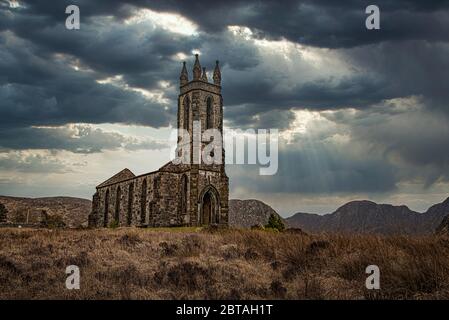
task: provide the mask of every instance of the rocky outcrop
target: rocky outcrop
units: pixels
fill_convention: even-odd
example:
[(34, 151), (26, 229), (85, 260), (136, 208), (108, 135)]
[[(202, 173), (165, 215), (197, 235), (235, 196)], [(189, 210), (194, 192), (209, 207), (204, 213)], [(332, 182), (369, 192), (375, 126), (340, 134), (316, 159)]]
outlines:
[(56, 221), (58, 226), (63, 225), (70, 228), (85, 227), (87, 224), (88, 215), (91, 209), (91, 201), (84, 199), (68, 197), (27, 198), (12, 197), (0, 196), (0, 203), (7, 209), (6, 223), (14, 225), (39, 226), (46, 226), (53, 225)]
[(293, 216), (286, 219), (289, 226), (302, 228), (304, 231), (313, 233), (326, 232), (359, 233), (398, 234), (424, 234), (433, 233), (444, 217), (449, 214), (449, 198), (447, 200), (430, 208), (424, 213), (419, 213), (411, 210), (406, 206), (395, 206), (387, 204), (379, 204), (369, 201), (355, 201), (347, 203), (330, 214), (321, 215), (304, 213), (298, 213)]
[(231, 199), (229, 202), (229, 222), (230, 226), (234, 227), (243, 228), (248, 228), (259, 225), (263, 226), (266, 225), (271, 214), (275, 214), (278, 215), (276, 211), (268, 205), (261, 201), (252, 199), (250, 200), (244, 200)]

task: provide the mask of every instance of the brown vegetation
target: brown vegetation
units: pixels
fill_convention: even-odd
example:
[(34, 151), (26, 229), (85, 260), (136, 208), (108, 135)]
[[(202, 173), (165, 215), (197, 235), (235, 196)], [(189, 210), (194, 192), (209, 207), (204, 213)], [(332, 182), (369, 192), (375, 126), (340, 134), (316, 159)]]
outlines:
[[(254, 299), (423, 299), (430, 298), (449, 299), (449, 238), (442, 236), (410, 237), (398, 237), (330, 235), (312, 236), (299, 233), (279, 233), (255, 230), (240, 230), (212, 231), (193, 229), (145, 229), (121, 228), (113, 230), (108, 229), (88, 230), (0, 229), (0, 299)], [(72, 264), (79, 266), (81, 271), (81, 290), (67, 290), (65, 286), (65, 267)], [(378, 265), (381, 273), (380, 281), (381, 289), (368, 291), (365, 287), (365, 268), (372, 264)]]

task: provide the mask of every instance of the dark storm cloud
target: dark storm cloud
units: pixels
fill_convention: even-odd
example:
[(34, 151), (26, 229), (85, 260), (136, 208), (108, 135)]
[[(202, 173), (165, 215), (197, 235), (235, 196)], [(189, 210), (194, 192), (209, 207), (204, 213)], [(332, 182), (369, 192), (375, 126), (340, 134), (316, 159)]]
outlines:
[[(123, 123), (159, 127), (174, 123), (180, 62), (172, 57), (178, 53), (190, 54), (194, 49), (201, 49), (201, 63), (210, 70), (217, 58), (222, 62), (225, 119), (231, 126), (242, 127), (289, 128), (295, 118), (294, 111), (298, 109), (323, 110), (357, 109), (366, 112), (363, 119), (332, 119), (337, 123), (347, 126), (354, 143), (367, 145), (360, 153), (351, 153), (352, 144), (338, 150), (314, 137), (300, 148), (282, 150), (278, 175), (260, 180), (232, 178), (245, 185), (267, 191), (318, 193), (366, 191), (371, 192), (392, 191), (401, 179), (414, 179), (418, 166), (426, 166), (419, 174), (429, 184), (442, 179), (449, 180), (440, 172), (449, 169), (445, 136), (449, 136), (442, 123), (433, 124), (433, 113), (437, 113), (444, 122), (449, 112), (449, 74), (449, 32), (449, 1), (376, 1), (381, 10), (381, 31), (368, 31), (365, 27), (365, 7), (373, 3), (365, 1), (157, 1), (76, 0), (65, 1), (23, 0), (19, 8), (10, 8), (8, 2), (0, 0), (0, 149), (59, 149), (87, 153), (127, 146), (130, 150), (143, 147), (145, 143), (124, 141), (122, 136), (98, 132), (75, 142), (64, 129), (44, 129), (35, 126), (60, 126), (70, 123)], [(255, 39), (286, 40), (304, 45), (326, 48), (339, 54), (339, 59), (350, 66), (351, 72), (342, 76), (312, 74), (296, 74), (285, 84), (286, 73), (278, 70), (276, 58), (267, 61), (254, 43)], [(135, 13), (135, 8), (148, 8), (155, 11), (178, 13), (199, 25), (198, 35), (190, 36), (177, 34), (149, 24), (125, 24), (124, 20)], [(419, 124), (419, 116), (412, 122), (419, 132), (407, 127), (407, 113), (392, 117), (386, 108), (380, 116), (371, 110), (388, 99), (412, 96), (420, 96), (425, 120), (434, 125)], [(76, 3), (81, 9), (81, 30), (72, 32), (65, 29), (65, 6)], [(227, 28), (231, 24), (250, 28), (253, 36), (245, 40), (233, 37)], [(168, 104), (144, 96), (129, 87), (163, 92)], [(107, 83), (96, 82), (108, 78), (116, 80)], [(306, 59), (296, 59), (298, 63), (309, 64)], [(160, 84), (162, 80), (169, 83), (168, 88)], [(267, 184), (257, 184), (265, 179)]]
[(181, 1), (149, 0), (147, 1), (127, 1), (133, 4), (152, 8), (156, 10), (177, 12), (187, 17), (201, 26), (206, 32), (215, 32), (223, 30), (227, 25), (241, 25), (256, 29), (260, 37), (266, 37), (275, 39), (286, 38), (294, 42), (329, 48), (349, 47), (389, 40), (408, 40), (447, 41), (449, 37), (447, 31), (449, 27), (448, 13), (441, 10), (449, 8), (449, 1), (434, 1), (428, 2), (416, 0), (410, 1), (380, 0), (375, 3), (381, 10), (382, 32), (369, 32), (365, 27), (365, 8), (373, 1), (293, 1), (289, 0), (283, 1)]
[[(417, 78), (428, 87), (433, 73), (424, 73), (407, 63), (428, 62), (435, 51), (429, 48), (428, 55), (417, 55), (415, 50), (407, 51), (408, 59), (404, 59), (389, 69), (390, 52), (386, 53), (382, 42), (393, 40), (424, 39), (428, 41), (446, 40), (447, 2), (425, 5), (417, 1), (382, 1), (377, 3), (382, 13), (382, 31), (367, 31), (364, 25), (366, 3), (351, 1), (336, 5), (331, 1), (267, 1), (263, 2), (247, 1), (206, 2), (200, 1), (74, 1), (81, 8), (83, 20), (81, 31), (71, 32), (64, 29), (65, 7), (72, 1), (22, 1), (25, 8), (5, 10), (2, 14), (3, 25), (19, 37), (27, 39), (40, 49), (35, 53), (47, 58), (55, 51), (73, 56), (96, 73), (106, 76), (122, 74), (125, 82), (132, 86), (148, 89), (160, 89), (160, 80), (176, 83), (180, 65), (173, 62), (171, 56), (179, 52), (189, 52), (195, 48), (201, 48), (204, 55), (203, 65), (212, 66), (216, 57), (220, 57), (227, 72), (223, 81), (227, 107), (246, 106), (247, 113), (234, 118), (235, 111), (229, 111), (230, 119), (236, 126), (247, 124), (247, 119), (255, 119), (259, 113), (265, 113), (272, 109), (288, 111), (292, 108), (335, 109), (345, 107), (363, 108), (386, 99), (420, 93), (420, 88), (410, 80)], [(251, 72), (262, 62), (254, 45), (233, 39), (224, 31), (228, 25), (240, 25), (252, 28), (256, 37), (285, 38), (298, 43), (316, 45), (329, 48), (342, 47), (356, 47), (354, 55), (349, 48), (347, 55), (356, 62), (366, 61), (365, 72), (340, 79), (337, 84), (334, 79), (325, 78), (306, 81), (281, 92), (274, 90), (278, 80), (268, 74), (255, 74)], [(156, 28), (143, 30), (138, 26), (122, 26), (123, 19), (133, 14), (135, 7), (179, 13), (197, 23), (204, 32), (195, 37), (186, 37)], [(176, 90), (173, 86), (165, 92), (175, 106)], [(232, 70), (244, 71), (248, 74), (240, 81), (232, 75)], [(33, 73), (40, 78), (46, 75), (32, 69), (24, 78), (31, 79)], [(397, 52), (404, 52), (401, 43), (389, 44)], [(155, 126), (167, 124), (157, 117), (149, 125)], [(384, 64), (383, 72), (372, 63), (373, 59)], [(121, 122), (120, 114), (111, 117), (111, 122)], [(100, 98), (108, 95), (104, 92), (94, 95)], [(417, 41), (416, 46), (425, 46), (423, 42)], [(441, 59), (447, 63), (448, 59), (441, 55)], [(107, 21), (105, 16), (113, 16)], [(370, 43), (374, 45), (358, 47)], [(105, 121), (106, 116), (97, 121)], [(176, 113), (173, 106), (171, 114)], [(444, 78), (438, 83), (445, 83)]]

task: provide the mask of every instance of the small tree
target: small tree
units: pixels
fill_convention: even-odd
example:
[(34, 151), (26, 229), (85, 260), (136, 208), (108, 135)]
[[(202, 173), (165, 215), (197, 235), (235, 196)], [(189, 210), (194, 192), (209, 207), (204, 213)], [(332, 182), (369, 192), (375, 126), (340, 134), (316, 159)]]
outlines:
[(0, 223), (3, 223), (7, 221), (7, 215), (8, 211), (2, 202), (1, 204), (0, 202)]
[(285, 229), (285, 225), (280, 216), (274, 213), (272, 213), (269, 218), (267, 225), (264, 227), (268, 228), (275, 229), (279, 231), (283, 231)]

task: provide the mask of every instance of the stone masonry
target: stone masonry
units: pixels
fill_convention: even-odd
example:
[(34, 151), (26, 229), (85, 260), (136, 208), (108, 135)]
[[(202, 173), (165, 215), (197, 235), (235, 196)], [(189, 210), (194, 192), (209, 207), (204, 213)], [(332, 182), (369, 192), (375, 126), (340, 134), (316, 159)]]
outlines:
[[(127, 226), (143, 226), (158, 227), (179, 226), (228, 225), (228, 203), (229, 185), (224, 164), (224, 149), (222, 164), (209, 165), (202, 163), (196, 164), (192, 161), (188, 164), (175, 164), (171, 161), (156, 171), (136, 176), (128, 169), (123, 170), (96, 187), (96, 192), (93, 196), (92, 210), (89, 216), (89, 227)], [(177, 122), (178, 130), (182, 128), (191, 133), (193, 129), (193, 121), (200, 121), (202, 131), (208, 128), (218, 129), (223, 133), (223, 101), (221, 93), (221, 73), (217, 60), (213, 75), (213, 84), (208, 81), (205, 69), (201, 67), (197, 54), (193, 70), (193, 78), (190, 82), (185, 61), (180, 76), (180, 93), (178, 99), (178, 118)]]

